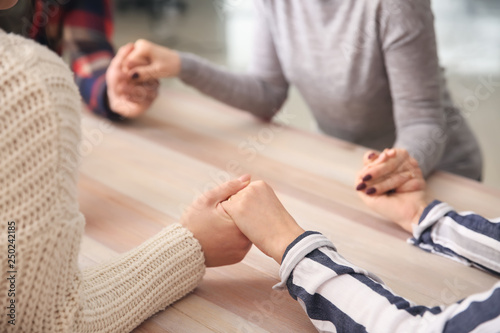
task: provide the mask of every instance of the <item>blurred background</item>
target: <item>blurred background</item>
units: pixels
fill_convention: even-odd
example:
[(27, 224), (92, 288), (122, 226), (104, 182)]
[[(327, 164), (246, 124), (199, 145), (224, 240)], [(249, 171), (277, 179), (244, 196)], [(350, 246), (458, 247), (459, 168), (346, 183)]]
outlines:
[[(483, 152), (485, 162), (483, 175), (485, 184), (500, 189), (500, 0), (433, 0), (432, 4), (434, 13), (439, 55), (441, 64), (445, 68), (449, 88), (455, 103), (460, 108), (479, 139)], [(233, 71), (240, 72), (245, 71), (251, 54), (254, 14), (252, 0), (115, 0), (115, 33), (114, 40), (116, 48), (141, 37), (177, 50), (192, 52)], [(296, 115), (291, 125), (311, 132), (317, 130), (316, 124), (299, 93), (292, 88), (285, 106), (288, 112)], [(175, 79), (163, 80), (162, 85), (195, 93), (195, 91)], [(479, 86), (482, 92), (477, 93)]]

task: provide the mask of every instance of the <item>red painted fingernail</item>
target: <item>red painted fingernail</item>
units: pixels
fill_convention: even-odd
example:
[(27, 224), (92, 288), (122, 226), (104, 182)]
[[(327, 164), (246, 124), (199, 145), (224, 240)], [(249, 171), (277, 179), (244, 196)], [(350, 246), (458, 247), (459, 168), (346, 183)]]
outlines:
[(366, 184), (365, 183), (361, 183), (357, 185), (356, 190), (358, 191), (362, 190), (366, 188)]
[(372, 154), (371, 152), (368, 156), (368, 160), (369, 158), (370, 160), (374, 158), (376, 154), (372, 152)]
[(365, 176), (361, 179), (365, 182), (368, 181), (372, 179), (372, 176), (369, 174)]
[(131, 77), (132, 79), (136, 79), (139, 78), (139, 74), (136, 72), (137, 73), (133, 73)]
[(373, 187), (372, 187), (368, 189), (367, 189), (365, 193), (368, 195), (374, 194), (376, 191), (377, 190)]

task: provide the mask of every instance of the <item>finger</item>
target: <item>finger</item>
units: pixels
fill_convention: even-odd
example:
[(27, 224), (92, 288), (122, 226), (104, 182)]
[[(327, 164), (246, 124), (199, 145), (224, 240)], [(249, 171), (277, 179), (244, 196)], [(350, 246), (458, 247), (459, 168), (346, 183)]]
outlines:
[(425, 190), (426, 184), (425, 180), (421, 177), (416, 177), (406, 182), (395, 190), (398, 193), (402, 193)]
[(152, 45), (149, 41), (140, 39), (133, 43), (135, 49), (129, 54), (125, 60), (124, 64), (127, 69), (130, 69), (136, 66), (143, 65), (147, 65), (150, 61), (151, 49), (152, 51), (151, 45)]
[(246, 187), (250, 182), (251, 176), (247, 174), (240, 177), (241, 178), (231, 180), (212, 190), (205, 193), (204, 196), (205, 203), (210, 206), (215, 206), (221, 202), (226, 200)]
[(124, 63), (124, 59), (132, 52), (134, 48), (134, 44), (132, 43), (128, 43), (120, 48), (114, 57), (110, 66), (112, 65), (117, 68), (121, 70)]
[[(377, 156), (373, 156), (371, 151), (365, 153), (364, 160), (365, 165), (363, 169), (359, 172), (358, 172), (355, 185), (357, 191), (362, 191), (367, 189), (368, 185), (367, 183), (371, 181), (370, 185), (371, 184), (375, 183), (371, 180), (373, 179), (372, 172), (374, 167), (382, 165), (389, 159), (387, 152), (387, 148), (380, 154), (375, 153)], [(377, 180), (380, 181), (380, 178)]]
[(127, 71), (127, 75), (129, 78), (138, 82), (143, 82), (154, 79), (159, 79), (163, 77), (168, 77), (167, 73), (163, 73), (158, 69), (156, 64), (151, 63), (147, 65), (135, 67)]
[(369, 150), (365, 153), (363, 157), (363, 162), (365, 166), (369, 164), (374, 161), (374, 160), (378, 158), (379, 154), (378, 152)]
[(150, 62), (150, 61), (145, 55), (141, 55), (132, 51), (130, 55), (125, 59), (124, 64), (125, 69), (128, 71), (136, 67), (143, 66), (147, 66)]
[(394, 173), (386, 177), (375, 185), (367, 186), (366, 190), (363, 192), (368, 195), (378, 195), (385, 194), (393, 189), (397, 189), (404, 184), (410, 180), (414, 179), (415, 175), (410, 171), (404, 171), (402, 172)]
[(363, 178), (369, 173), (372, 168), (378, 165), (380, 165), (387, 161), (389, 158), (393, 158), (394, 154), (389, 155), (388, 153), (388, 149), (383, 149), (385, 150), (380, 153), (372, 151), (370, 151), (366, 152), (363, 158), (364, 166), (358, 174), (357, 177), (358, 177), (358, 181), (363, 181), (362, 178)]
[(393, 149), (388, 149), (386, 152), (388, 158), (391, 158), (396, 156), (396, 149), (392, 148)]
[(145, 95), (126, 95), (126, 97), (125, 97), (128, 102), (133, 104), (137, 106), (137, 108), (141, 108), (140, 109), (145, 111), (154, 100), (154, 96), (150, 96), (149, 94)]
[[(378, 163), (375, 166), (368, 168), (369, 166), (364, 169), (362, 173), (360, 173), (360, 177), (363, 182), (371, 182), (372, 185), (374, 181), (376, 181), (394, 172), (407, 160), (409, 156), (406, 151), (403, 150), (394, 156), (392, 156), (387, 152), (383, 152), (377, 159), (374, 163)], [(383, 160), (385, 162), (380, 162)]]
[(394, 149), (386, 149), (388, 148), (384, 149), (382, 153), (378, 155), (379, 156), (375, 159), (373, 161), (372, 165), (375, 165), (383, 163), (392, 158), (396, 156), (396, 153)]
[(158, 91), (159, 84), (157, 80), (152, 80), (154, 81), (150, 81), (143, 83), (135, 83), (129, 82), (123, 85), (118, 85), (118, 91), (120, 94), (129, 95), (135, 97), (143, 98), (146, 96), (154, 95)]
[(124, 98), (122, 98), (113, 106), (113, 110), (126, 118), (134, 118), (141, 114), (143, 110), (143, 109), (142, 105), (133, 102)]
[(158, 79), (162, 77), (162, 76), (155, 63), (151, 61), (151, 43), (142, 40), (138, 40), (135, 44), (134, 48), (127, 57), (125, 61), (125, 69), (129, 78), (137, 81), (142, 82), (153, 79)]
[(153, 102), (157, 96), (156, 92), (152, 92), (144, 95), (126, 95), (126, 99), (130, 102), (136, 104), (139, 108), (139, 106), (145, 111)]

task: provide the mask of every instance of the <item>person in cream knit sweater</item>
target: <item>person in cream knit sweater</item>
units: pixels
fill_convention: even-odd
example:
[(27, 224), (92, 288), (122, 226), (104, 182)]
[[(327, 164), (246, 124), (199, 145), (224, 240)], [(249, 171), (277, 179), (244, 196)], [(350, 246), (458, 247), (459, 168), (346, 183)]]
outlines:
[[(15, 258), (2, 255), (0, 261), (2, 267), (0, 285), (3, 312), (0, 327), (3, 332), (128, 332), (152, 315), (192, 291), (201, 280), (207, 266), (225, 265), (240, 261), (252, 245), (219, 206), (220, 202), (249, 184), (248, 176), (229, 182), (203, 196), (182, 216), (181, 223), (167, 227), (153, 238), (110, 262), (82, 271), (78, 268), (78, 256), (85, 220), (78, 207), (77, 186), (78, 145), (80, 138), (80, 122), (81, 100), (70, 70), (58, 56), (45, 47), (23, 38), (0, 30), (0, 221), (1, 225), (0, 248), (15, 253)], [(13, 274), (15, 281), (15, 291), (8, 295)], [(8, 316), (9, 308), (15, 307), (15, 316)], [(221, 237), (226, 240), (221, 247)]]

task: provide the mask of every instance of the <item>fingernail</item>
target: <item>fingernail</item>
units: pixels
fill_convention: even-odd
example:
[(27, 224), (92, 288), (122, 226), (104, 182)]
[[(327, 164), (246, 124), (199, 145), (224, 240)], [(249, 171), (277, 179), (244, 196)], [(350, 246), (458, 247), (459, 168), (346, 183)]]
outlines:
[(396, 190), (394, 189), (392, 189), (388, 191), (387, 190), (386, 194), (392, 194), (396, 193)]
[(132, 79), (136, 79), (139, 78), (139, 74), (136, 72), (134, 73), (133, 73), (131, 77)]
[(239, 181), (243, 183), (247, 183), (250, 182), (251, 176), (252, 175), (247, 174), (240, 176), (238, 179)]
[(366, 188), (366, 184), (365, 183), (361, 183), (357, 185), (356, 190), (358, 191), (362, 190)]
[(370, 160), (374, 158), (376, 154), (372, 152), (372, 154), (371, 152), (368, 156), (369, 161)]
[(372, 175), (369, 174), (365, 176), (362, 178), (363, 181), (366, 182), (372, 179)]
[(373, 187), (372, 187), (368, 189), (367, 189), (365, 193), (368, 195), (374, 194), (376, 191), (377, 190)]

